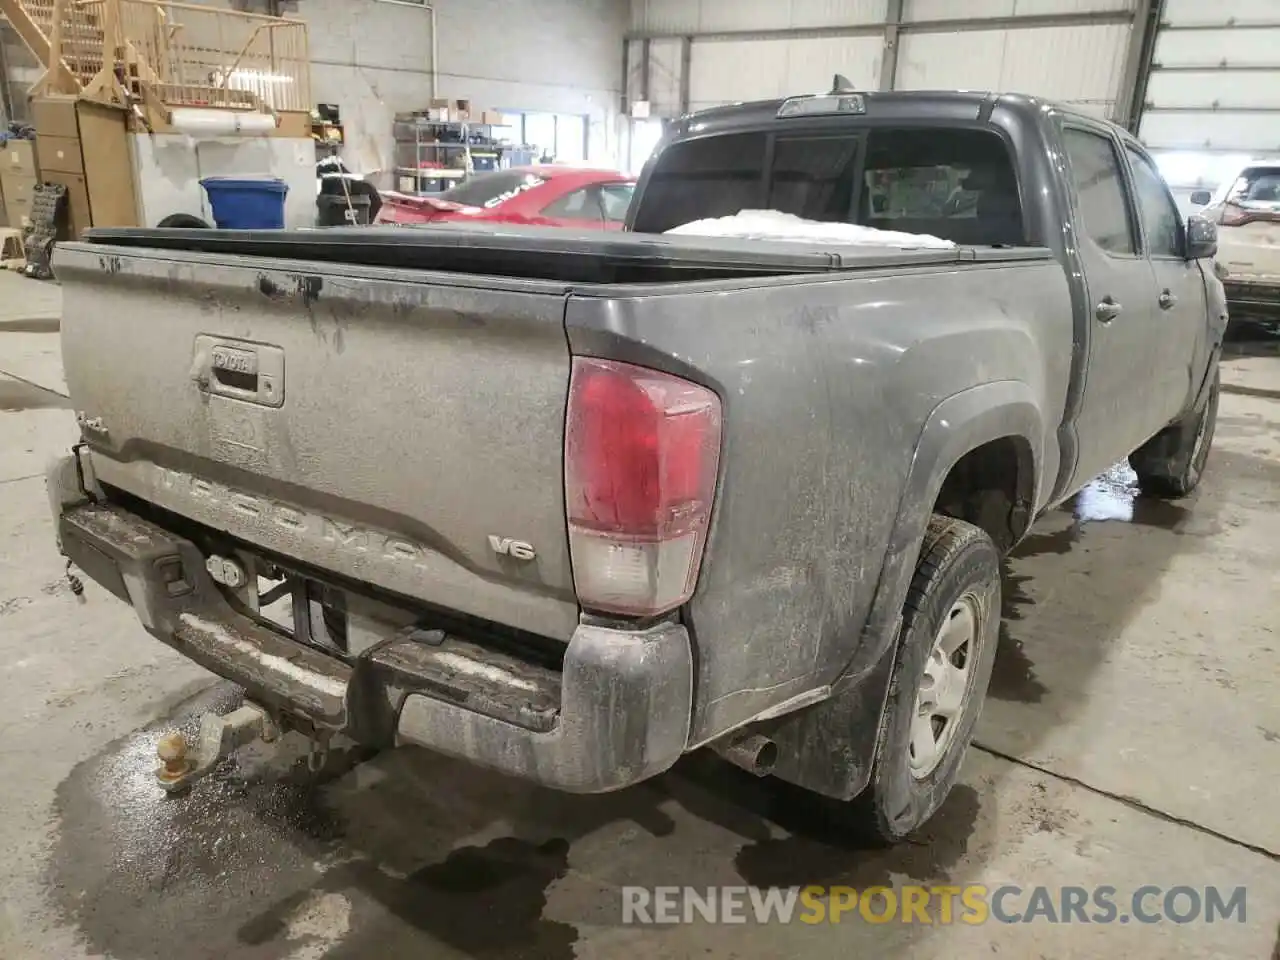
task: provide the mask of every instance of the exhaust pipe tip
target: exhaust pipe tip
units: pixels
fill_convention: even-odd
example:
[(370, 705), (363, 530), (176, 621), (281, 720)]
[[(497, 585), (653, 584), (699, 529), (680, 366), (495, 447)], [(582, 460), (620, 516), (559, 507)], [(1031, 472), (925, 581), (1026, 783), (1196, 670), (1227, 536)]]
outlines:
[(734, 737), (711, 745), (713, 750), (725, 760), (759, 777), (767, 776), (772, 772), (777, 763), (779, 751), (775, 742), (762, 734), (752, 733)]

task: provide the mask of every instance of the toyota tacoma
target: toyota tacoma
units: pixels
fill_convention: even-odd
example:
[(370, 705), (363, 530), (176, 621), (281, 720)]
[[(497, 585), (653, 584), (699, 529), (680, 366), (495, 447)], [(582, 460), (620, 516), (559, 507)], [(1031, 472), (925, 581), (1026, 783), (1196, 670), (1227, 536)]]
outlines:
[[(642, 173), (624, 232), (610, 235), (523, 228), (440, 227), (267, 232), (101, 229), (57, 248), (55, 270), (65, 292), (62, 353), (82, 440), (48, 472), (60, 548), (79, 569), (132, 606), (151, 635), (246, 690), (247, 710), (203, 740), (195, 764), (178, 743), (162, 744), (161, 781), (183, 782), (250, 734), (297, 730), (322, 744), (339, 735), (376, 749), (412, 743), (569, 792), (605, 792), (654, 776), (699, 747), (849, 804), (886, 839), (901, 838), (933, 814), (955, 781), (991, 676), (1001, 605), (1000, 559), (1040, 516), (1125, 456), (1151, 496), (1186, 496), (1199, 482), (1212, 443), (1226, 305), (1213, 269), (1215, 225), (1182, 218), (1143, 146), (1116, 126), (1031, 97), (960, 92), (836, 92), (715, 109), (678, 120)], [(678, 227), (746, 211), (930, 237), (927, 246), (670, 234)]]

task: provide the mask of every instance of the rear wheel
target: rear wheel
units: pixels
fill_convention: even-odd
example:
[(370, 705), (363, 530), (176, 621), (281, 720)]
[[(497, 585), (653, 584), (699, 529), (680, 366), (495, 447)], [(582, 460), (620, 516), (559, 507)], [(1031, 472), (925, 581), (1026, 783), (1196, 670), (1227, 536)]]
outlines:
[(899, 841), (924, 823), (942, 804), (956, 781), (989, 684), (996, 648), (1001, 589), (998, 550), (988, 534), (978, 527), (946, 516), (931, 518), (904, 609), (898, 652), (869, 787), (851, 802), (857, 813), (883, 841)]
[(1220, 372), (1215, 368), (1209, 390), (1200, 407), (1182, 420), (1163, 430), (1130, 456), (1129, 461), (1136, 474), (1143, 492), (1157, 497), (1178, 498), (1187, 496), (1198, 486), (1211, 450), (1215, 430), (1220, 390)]

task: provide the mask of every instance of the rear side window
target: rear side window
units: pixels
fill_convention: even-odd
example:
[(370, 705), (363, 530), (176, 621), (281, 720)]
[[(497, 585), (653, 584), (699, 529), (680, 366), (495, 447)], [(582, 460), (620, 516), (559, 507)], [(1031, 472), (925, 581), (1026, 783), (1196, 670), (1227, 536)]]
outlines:
[(1064, 141), (1069, 159), (1078, 206), (1078, 213), (1084, 232), (1104, 251), (1118, 255), (1133, 255), (1136, 249), (1119, 161), (1110, 138), (1078, 129), (1068, 128), (1064, 130)]
[(660, 155), (637, 210), (634, 229), (639, 232), (662, 232), (699, 219), (732, 216), (746, 209), (770, 209), (816, 221), (856, 223), (888, 230), (933, 235), (967, 245), (1015, 245), (1026, 243), (1017, 180), (1009, 150), (1002, 139), (990, 131), (959, 128), (908, 129), (874, 128), (836, 136), (777, 135), (770, 169), (765, 172), (766, 134), (733, 134), (676, 144)]
[(597, 187), (593, 186), (570, 192), (549, 205), (542, 212), (545, 216), (570, 219), (601, 220), (602, 214)]
[(601, 187), (601, 195), (604, 211), (605, 219), (610, 222), (620, 223), (625, 220), (634, 192), (634, 184), (625, 183), (606, 184)]

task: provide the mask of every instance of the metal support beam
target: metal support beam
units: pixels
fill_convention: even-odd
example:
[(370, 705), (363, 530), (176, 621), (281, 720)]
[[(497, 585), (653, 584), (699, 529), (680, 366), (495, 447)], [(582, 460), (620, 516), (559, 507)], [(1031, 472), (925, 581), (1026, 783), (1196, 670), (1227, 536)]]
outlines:
[[(1129, 24), (1135, 19), (1131, 11), (1111, 9), (1102, 11), (1031, 15), (901, 22), (897, 27), (901, 33), (937, 33), (1024, 28)], [(629, 39), (672, 39), (690, 36), (697, 41), (717, 41), (803, 39), (883, 35), (891, 23), (886, 20), (873, 23), (812, 28), (792, 28), (768, 30), (737, 30), (694, 33), (662, 31), (636, 31), (628, 34)]]
[(630, 66), (630, 53), (631, 41), (624, 39), (622, 46), (621, 94), (620, 103), (620, 113), (625, 116), (629, 116), (630, 112), (631, 87)]
[(7, 57), (5, 49), (7, 37), (7, 20), (4, 25), (0, 25), (0, 110), (3, 114), (4, 121), (8, 122), (15, 119), (12, 100), (11, 81)]
[(681, 52), (681, 62), (679, 84), (679, 110), (682, 115), (690, 112), (691, 106), (691, 70), (693, 41), (692, 37), (687, 36), (682, 39)]
[(1150, 78), (1153, 69), (1157, 34), (1161, 28), (1166, 0), (1140, 0), (1134, 25), (1121, 88), (1116, 121), (1136, 135), (1139, 129)]
[(644, 38), (641, 45), (641, 57), (640, 100), (650, 101), (652, 60), (651, 53), (651, 39)]
[(902, 24), (903, 0), (887, 0), (886, 21), (883, 32), (883, 44), (879, 86), (882, 91), (895, 90), (896, 84), (899, 43)]

